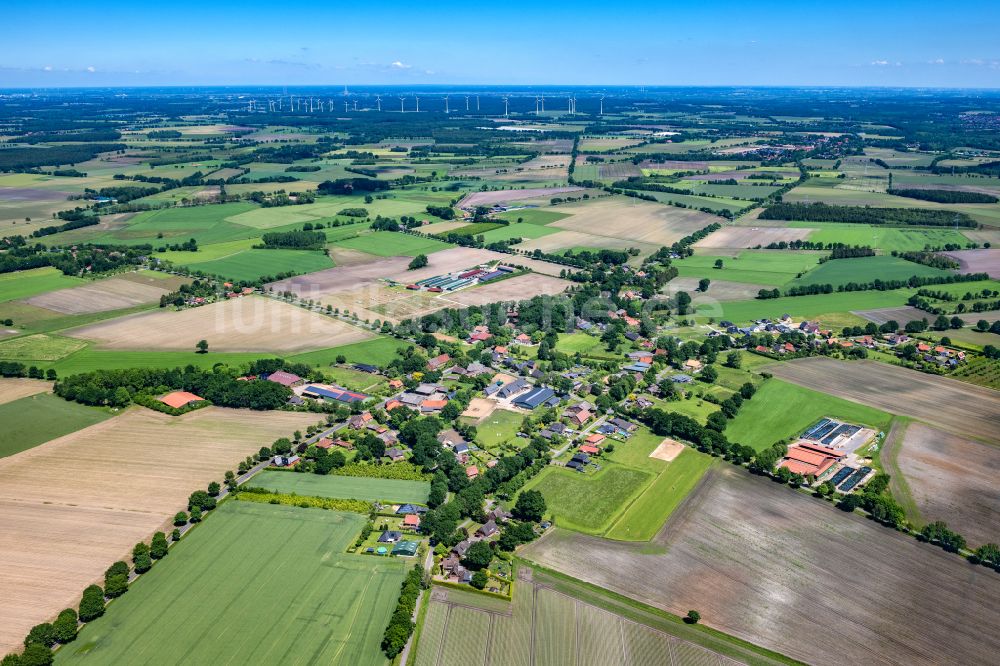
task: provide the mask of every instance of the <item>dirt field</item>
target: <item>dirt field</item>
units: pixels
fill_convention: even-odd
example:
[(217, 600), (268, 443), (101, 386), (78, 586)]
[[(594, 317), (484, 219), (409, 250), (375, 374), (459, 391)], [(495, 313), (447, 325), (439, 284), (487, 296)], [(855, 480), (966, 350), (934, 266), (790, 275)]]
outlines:
[(925, 312), (910, 306), (902, 306), (894, 308), (885, 308), (862, 311), (851, 311), (851, 313), (859, 316), (869, 321), (881, 325), (891, 320), (896, 321), (902, 328), (907, 322), (928, 318), (929, 322), (931, 315)]
[(268, 351), (285, 352), (324, 348), (356, 342), (372, 337), (370, 333), (305, 309), (266, 297), (250, 296), (178, 311), (167, 310), (136, 314), (67, 331), (69, 336), (96, 341), (101, 348), (116, 349), (169, 350), (193, 350), (198, 340), (205, 339), (209, 344), (209, 351), (228, 351), (235, 352)]
[(316, 298), (323, 294), (348, 290), (363, 284), (375, 281), (380, 278), (406, 270), (407, 266), (412, 259), (408, 257), (387, 257), (347, 266), (341, 266), (294, 277), (267, 285), (275, 291), (290, 291), (303, 298)]
[(983, 272), (987, 273), (993, 278), (1000, 278), (1000, 249), (985, 249), (965, 250), (942, 253), (960, 262), (960, 271), (964, 273), (978, 273)]
[(132, 307), (140, 304), (158, 302), (161, 296), (169, 293), (169, 289), (120, 277), (116, 277), (76, 287), (45, 293), (25, 300), (28, 304), (66, 314), (77, 314), (106, 311)]
[(626, 544), (556, 529), (522, 551), (527, 559), (682, 616), (691, 608), (700, 610), (704, 624), (810, 663), (921, 664), (992, 664), (1000, 647), (1000, 577), (983, 567), (974, 567), (945, 552), (856, 516), (840, 512), (828, 504), (728, 466), (717, 467), (672, 517), (652, 544)]
[[(557, 211), (571, 216), (556, 221), (547, 226), (586, 234), (606, 240), (633, 241), (657, 246), (669, 245), (683, 237), (720, 219), (716, 217), (696, 210), (679, 208), (637, 200), (616, 197), (559, 206)], [(595, 247), (611, 247), (605, 244)]]
[(567, 187), (535, 188), (477, 192), (468, 195), (459, 202), (456, 207), (466, 209), (470, 209), (480, 206), (492, 206), (501, 203), (519, 201), (540, 197), (550, 197), (561, 194), (580, 191), (585, 188), (574, 186)]
[(810, 388), (892, 413), (916, 418), (951, 432), (995, 443), (1000, 441), (1000, 392), (950, 379), (873, 361), (857, 361), (851, 362), (819, 357), (813, 357), (768, 365), (767, 370), (778, 378)]
[(694, 248), (751, 248), (759, 245), (764, 247), (773, 242), (800, 240), (805, 240), (815, 229), (801, 228), (759, 227), (743, 227), (729, 226), (721, 229), (709, 235), (695, 244)]
[(683, 444), (672, 439), (668, 438), (663, 440), (649, 455), (650, 457), (669, 462), (673, 461), (685, 448)]
[(446, 300), (466, 306), (471, 305), (480, 305), (500, 301), (517, 301), (531, 298), (538, 295), (551, 295), (560, 293), (573, 284), (570, 281), (545, 275), (530, 273), (468, 289), (461, 290), (455, 293), (447, 295)]
[(118, 559), (125, 559), (134, 544), (163, 528), (176, 511), (183, 509), (189, 494), (221, 476), (241, 459), (277, 438), (320, 420), (313, 414), (232, 410), (209, 407), (177, 418), (140, 408), (0, 461), (0, 531), (4, 542), (0, 552), (0, 589), (4, 589), (4, 603), (0, 609), (0, 652), (6, 653), (19, 644), (31, 626), (52, 618), (63, 608), (77, 605), (82, 588), (99, 579), (108, 565)]
[(401, 282), (409, 283), (489, 262), (498, 261), (530, 269), (540, 274), (559, 276), (559, 271), (567, 267), (519, 256), (505, 254), (483, 249), (454, 247), (428, 255), (429, 265), (425, 268), (409, 271), (405, 264), (397, 270), (384, 272), (382, 276)]
[(973, 546), (1000, 541), (1000, 488), (996, 481), (1000, 471), (1000, 448), (967, 439), (918, 423), (911, 423), (893, 447), (882, 455), (891, 458), (906, 482), (907, 487), (924, 523), (942, 520), (965, 537)]
[(2, 378), (0, 381), (0, 404), (11, 402), (18, 399), (39, 393), (51, 391), (53, 382), (34, 379), (18, 378)]
[(490, 399), (478, 398), (472, 398), (467, 409), (463, 412), (461, 416), (479, 420), (490, 416), (497, 407), (496, 401)]

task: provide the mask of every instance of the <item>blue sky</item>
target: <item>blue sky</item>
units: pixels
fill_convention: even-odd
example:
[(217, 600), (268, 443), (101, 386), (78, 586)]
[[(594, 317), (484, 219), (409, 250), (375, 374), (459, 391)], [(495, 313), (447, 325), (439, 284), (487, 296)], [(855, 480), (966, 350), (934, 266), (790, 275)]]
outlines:
[(156, 85), (330, 85), (385, 84), (760, 85), (1000, 87), (1000, 2), (838, 1), (760, 2), (742, 1), (574, 2), (378, 2), (218, 0), (164, 2), (5, 0), (3, 10), (5, 33), (0, 41), (0, 87)]

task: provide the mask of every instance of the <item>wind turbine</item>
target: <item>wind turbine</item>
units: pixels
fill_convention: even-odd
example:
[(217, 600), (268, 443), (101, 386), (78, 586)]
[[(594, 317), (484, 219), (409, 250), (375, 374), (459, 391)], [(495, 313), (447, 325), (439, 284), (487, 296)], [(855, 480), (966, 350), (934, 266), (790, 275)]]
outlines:
[(401, 107), (401, 113), (405, 112), (405, 97), (402, 96), (398, 99), (400, 99)]
[(444, 98), (445, 104), (445, 112), (446, 114), (450, 113), (449, 108), (449, 96), (445, 94)]
[(467, 95), (465, 96), (466, 108), (467, 113), (470, 109), (469, 105), (470, 99), (471, 98)]
[(348, 102), (345, 98), (344, 103), (344, 108), (345, 114), (348, 113)]
[(419, 97), (415, 95), (416, 108), (416, 112), (420, 113), (419, 112)]
[(477, 113), (480, 109), (480, 99), (478, 95), (476, 96), (477, 108)]
[(535, 112), (537, 116), (539, 112), (539, 98), (537, 95), (535, 99), (536, 105), (536, 110)]
[(353, 104), (354, 106), (354, 111), (357, 111), (358, 100), (354, 100)]
[(541, 109), (541, 113), (543, 113), (545, 112), (544, 101), (544, 95), (540, 96)]
[(381, 96), (379, 95), (375, 95), (376, 102), (377, 106), (377, 109), (380, 113), (381, 109)]
[(603, 103), (605, 96), (601, 94), (600, 99), (600, 110), (599, 115), (603, 115)]
[[(508, 117), (508, 108), (509, 96), (505, 95), (501, 97), (504, 103), (505, 109), (504, 117)], [(477, 98), (477, 111), (478, 109), (478, 96)]]

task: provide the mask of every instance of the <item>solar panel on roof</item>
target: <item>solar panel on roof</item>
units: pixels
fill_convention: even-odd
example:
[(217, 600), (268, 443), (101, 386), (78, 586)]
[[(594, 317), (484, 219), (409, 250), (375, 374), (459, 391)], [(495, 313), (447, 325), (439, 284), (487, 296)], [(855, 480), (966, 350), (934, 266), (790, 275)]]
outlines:
[(853, 468), (847, 467), (845, 466), (838, 471), (830, 481), (835, 487), (839, 485), (845, 479), (855, 471)]
[(839, 489), (844, 492), (849, 492), (872, 471), (870, 467), (862, 467), (856, 471), (845, 481), (839, 486)]
[(803, 433), (802, 438), (812, 438), (811, 436), (817, 431), (824, 426), (831, 422), (829, 418), (824, 418), (819, 421), (811, 426)]

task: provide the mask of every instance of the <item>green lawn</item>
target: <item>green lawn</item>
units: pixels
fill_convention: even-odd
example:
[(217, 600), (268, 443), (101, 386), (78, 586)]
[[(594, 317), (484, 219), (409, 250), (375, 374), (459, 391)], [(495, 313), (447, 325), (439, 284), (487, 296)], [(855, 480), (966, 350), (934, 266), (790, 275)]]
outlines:
[(218, 363), (235, 366), (263, 358), (274, 358), (275, 354), (249, 352), (245, 353), (224, 353), (210, 352), (206, 354), (199, 354), (193, 351), (138, 351), (98, 350), (88, 347), (52, 363), (38, 363), (41, 368), (54, 368), (61, 377), (104, 369), (145, 368), (171, 368), (191, 365), (208, 370)]
[(215, 205), (181, 206), (140, 213), (130, 220), (125, 227), (93, 235), (92, 231), (86, 228), (59, 234), (50, 238), (50, 242), (65, 242), (89, 239), (101, 243), (131, 244), (150, 243), (155, 247), (194, 238), (202, 245), (259, 237), (260, 231), (231, 222), (230, 218), (258, 208), (252, 203), (238, 202)]
[(832, 417), (853, 423), (866, 425), (886, 431), (893, 416), (882, 411), (775, 379), (769, 379), (762, 384), (752, 400), (745, 402), (735, 419), (730, 421), (725, 433), (730, 441), (748, 445), (757, 450), (761, 450), (782, 439), (796, 436), (822, 417)]
[(79, 278), (67, 276), (57, 269), (50, 267), (45, 267), (29, 270), (0, 274), (0, 303), (18, 299), (22, 299), (51, 291), (82, 285), (88, 281)]
[(507, 442), (518, 440), (516, 434), (520, 429), (525, 415), (502, 409), (497, 409), (478, 426), (476, 441), (484, 448), (493, 448)]
[(388, 663), (379, 646), (406, 571), (405, 561), (344, 553), (364, 525), (364, 516), (331, 511), (234, 501), (225, 502), (106, 610), (107, 614), (84, 627), (75, 641), (55, 653), (56, 664), (156, 663), (161, 664), (277, 664), (336, 663), (378, 666)]
[[(793, 251), (767, 250), (755, 251), (749, 250), (738, 253), (737, 257), (722, 255), (700, 254), (672, 262), (678, 269), (680, 277), (691, 277), (775, 286), (781, 286), (796, 278), (799, 273), (805, 273), (817, 265), (821, 254), (807, 251)], [(717, 259), (723, 259), (723, 268), (719, 269), (713, 268)]]
[(548, 467), (523, 487), (541, 491), (547, 502), (547, 514), (557, 526), (591, 534), (603, 534), (627, 505), (645, 489), (652, 477), (652, 473), (609, 463), (603, 463), (603, 470), (593, 474), (585, 474), (559, 467)]
[(584, 356), (619, 359), (625, 358), (623, 356), (607, 351), (605, 343), (601, 341), (599, 336), (594, 336), (581, 332), (577, 332), (569, 334), (559, 334), (556, 350), (563, 353), (571, 355), (578, 353)]
[(882, 256), (864, 257), (830, 260), (820, 265), (802, 277), (793, 281), (790, 285), (832, 284), (835, 287), (852, 282), (870, 282), (877, 279), (886, 280), (905, 280), (912, 276), (927, 277), (936, 277), (950, 274), (951, 272), (916, 263), (899, 258), (886, 255)]
[(337, 476), (321, 476), (316, 474), (272, 471), (263, 471), (247, 482), (246, 486), (264, 488), (282, 493), (293, 493), (304, 496), (326, 497), (344, 499), (357, 499), (371, 501), (426, 504), (430, 488), (429, 482), (359, 477)]
[(485, 242), (489, 243), (507, 240), (518, 237), (524, 239), (535, 239), (563, 231), (563, 230), (557, 227), (549, 227), (538, 224), (533, 224), (524, 223), (520, 224), (512, 224), (494, 229), (483, 234)]
[(382, 231), (377, 231), (372, 233), (358, 236), (334, 242), (334, 246), (358, 250), (378, 256), (415, 256), (419, 254), (429, 254), (453, 246), (440, 240), (420, 237), (402, 233)]
[(666, 463), (667, 467), (626, 510), (615, 522), (604, 536), (610, 539), (633, 541), (647, 541), (653, 538), (673, 512), (694, 488), (710, 467), (716, 463), (717, 459), (687, 446), (682, 453), (670, 463)]
[(98, 423), (110, 417), (110, 413), (100, 409), (65, 400), (48, 393), (41, 393), (5, 403), (0, 405), (0, 423), (4, 424), (0, 431), (0, 457), (6, 457), (34, 447), (40, 444)]
[(511, 226), (517, 226), (517, 220), (521, 219), (522, 223), (543, 226), (570, 216), (569, 214), (535, 208), (525, 208), (527, 209), (516, 210), (503, 213), (496, 217), (507, 220), (511, 222)]
[(812, 228), (817, 230), (809, 235), (809, 241), (827, 243), (839, 242), (854, 245), (868, 245), (887, 252), (894, 251), (921, 251), (928, 245), (933, 247), (951, 244), (965, 245), (969, 240), (961, 233), (952, 229), (918, 229), (883, 227), (873, 225), (808, 222), (792, 222), (787, 226), (799, 228)]
[[(811, 318), (826, 314), (891, 307), (904, 305), (910, 295), (916, 291), (911, 289), (888, 291), (837, 292), (829, 294), (760, 300), (729, 301), (699, 305), (697, 309), (699, 315), (704, 315), (727, 319), (736, 322), (744, 322), (765, 317), (776, 318), (787, 312), (796, 318), (802, 317)], [(967, 284), (963, 288), (970, 289), (971, 285)]]
[(275, 276), (281, 273), (293, 272), (298, 273), (309, 273), (333, 267), (333, 262), (323, 250), (257, 249), (246, 249), (224, 257), (208, 261), (190, 261), (185, 265), (193, 270), (224, 277), (236, 281), (253, 281), (265, 276)]

